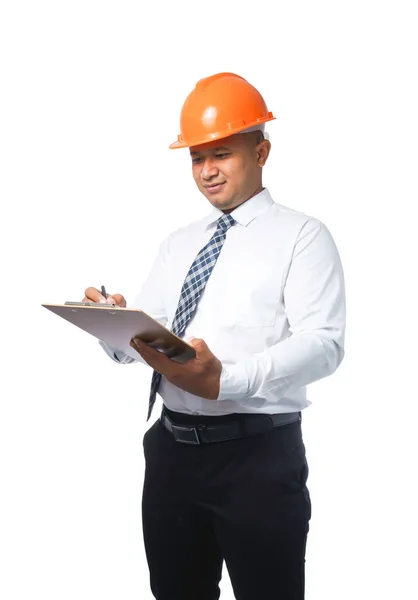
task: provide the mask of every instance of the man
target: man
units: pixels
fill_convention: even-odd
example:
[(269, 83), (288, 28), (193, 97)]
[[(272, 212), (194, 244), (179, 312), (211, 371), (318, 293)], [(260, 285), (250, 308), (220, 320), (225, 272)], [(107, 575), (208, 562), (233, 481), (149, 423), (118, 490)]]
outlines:
[[(308, 470), (301, 430), (301, 413), (308, 405), (306, 385), (333, 373), (342, 361), (345, 325), (345, 299), (343, 271), (335, 243), (326, 227), (317, 219), (274, 202), (262, 181), (262, 171), (272, 146), (264, 134), (264, 123), (274, 118), (258, 91), (239, 75), (222, 73), (200, 80), (184, 102), (181, 117), (181, 133), (172, 148), (189, 147), (193, 176), (198, 188), (214, 207), (211, 214), (171, 234), (164, 240), (149, 275), (132, 307), (140, 308), (194, 346), (196, 358), (180, 365), (136, 338), (132, 342), (140, 360), (153, 368), (148, 418), (158, 389), (163, 401), (163, 413), (143, 437), (146, 467), (143, 497), (143, 532), (153, 594), (159, 600), (218, 600), (222, 564), (225, 560), (237, 600), (301, 600), (304, 596), (304, 562), (311, 507), (307, 485)], [(117, 362), (135, 362), (131, 357), (102, 343), (106, 352)], [(97, 289), (87, 288), (84, 300), (105, 301)], [(115, 294), (110, 298), (120, 306), (127, 306), (122, 294)]]

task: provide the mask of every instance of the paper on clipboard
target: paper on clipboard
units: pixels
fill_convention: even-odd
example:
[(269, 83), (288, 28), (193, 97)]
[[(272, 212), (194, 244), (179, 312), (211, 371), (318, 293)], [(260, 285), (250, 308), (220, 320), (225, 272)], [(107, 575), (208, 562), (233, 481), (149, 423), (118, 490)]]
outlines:
[(133, 337), (138, 336), (149, 345), (163, 353), (176, 362), (183, 363), (196, 356), (194, 348), (182, 339), (174, 334), (146, 313), (138, 309), (132, 309), (113, 306), (109, 307), (98, 304), (92, 306), (81, 303), (67, 304), (46, 304), (42, 306), (76, 326), (113, 347), (124, 352), (134, 358), (138, 358), (138, 354), (130, 345), (130, 341)]

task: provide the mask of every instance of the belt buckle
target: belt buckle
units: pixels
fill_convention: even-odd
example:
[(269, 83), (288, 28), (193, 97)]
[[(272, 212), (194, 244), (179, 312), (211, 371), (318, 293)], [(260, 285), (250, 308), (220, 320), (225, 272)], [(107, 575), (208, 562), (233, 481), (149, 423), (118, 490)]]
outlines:
[[(195, 427), (187, 427), (171, 424), (172, 432), (176, 442), (195, 445), (200, 445), (200, 440), (197, 431)], [(182, 433), (185, 434), (189, 433), (191, 439), (185, 439), (185, 435), (181, 436)], [(194, 440), (193, 437), (193, 433), (194, 435)]]

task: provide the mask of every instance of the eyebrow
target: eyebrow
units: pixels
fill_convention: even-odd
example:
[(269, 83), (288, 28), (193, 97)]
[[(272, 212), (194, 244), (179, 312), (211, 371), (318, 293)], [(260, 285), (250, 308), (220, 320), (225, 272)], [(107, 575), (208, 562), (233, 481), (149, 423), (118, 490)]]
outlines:
[[(213, 148), (212, 147), (211, 151), (216, 152), (220, 150), (226, 150), (230, 151), (231, 149), (230, 147), (224, 146), (221, 146)], [(201, 154), (201, 153), (197, 151), (193, 151), (189, 153), (192, 156)]]

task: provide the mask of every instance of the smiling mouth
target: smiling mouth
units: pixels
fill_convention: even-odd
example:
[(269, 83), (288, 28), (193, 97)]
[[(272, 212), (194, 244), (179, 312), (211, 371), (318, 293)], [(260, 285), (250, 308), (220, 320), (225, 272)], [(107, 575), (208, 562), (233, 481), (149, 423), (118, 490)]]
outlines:
[(218, 191), (225, 183), (226, 182), (222, 182), (222, 183), (213, 184), (209, 185), (205, 185), (204, 188), (210, 193), (214, 193)]

